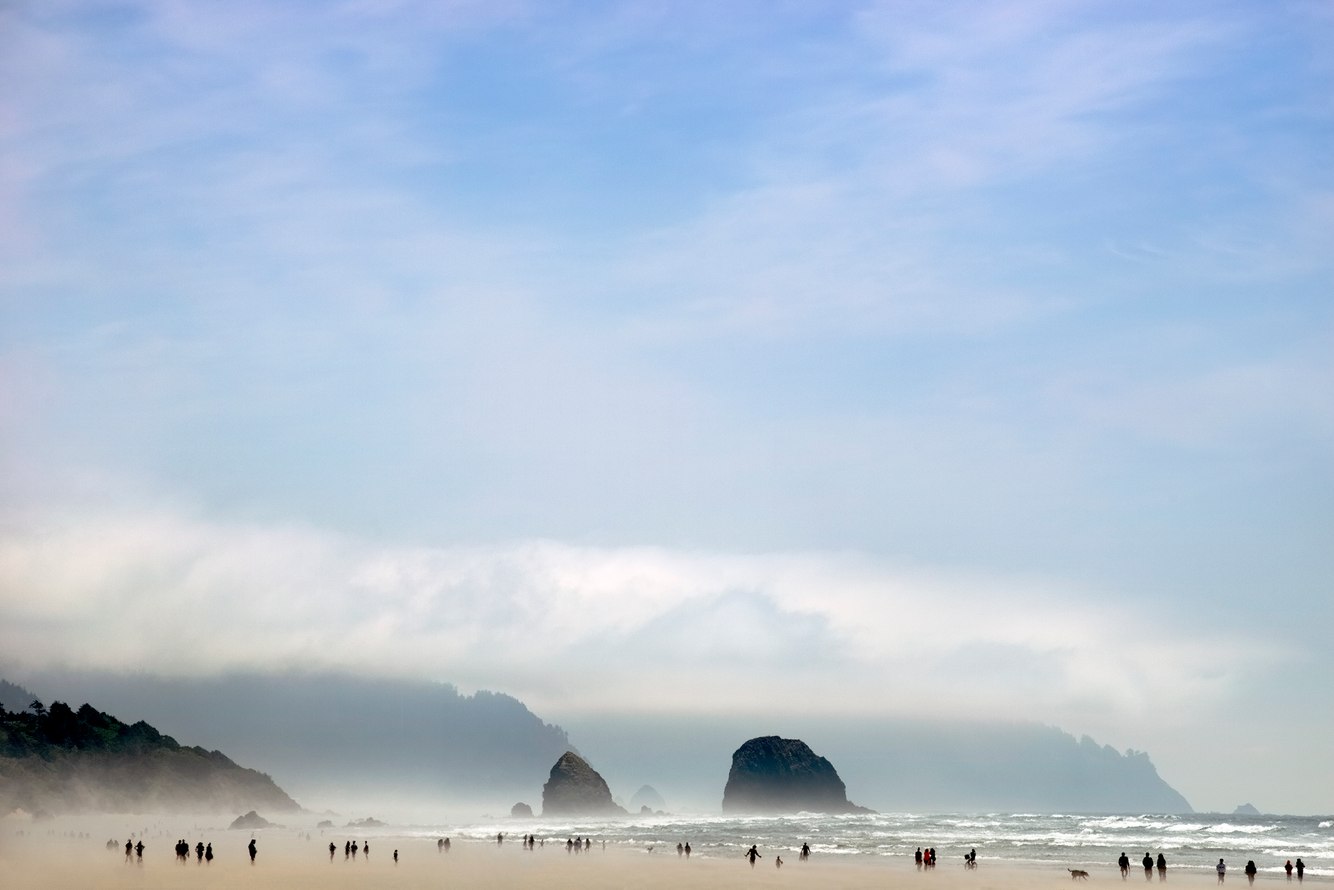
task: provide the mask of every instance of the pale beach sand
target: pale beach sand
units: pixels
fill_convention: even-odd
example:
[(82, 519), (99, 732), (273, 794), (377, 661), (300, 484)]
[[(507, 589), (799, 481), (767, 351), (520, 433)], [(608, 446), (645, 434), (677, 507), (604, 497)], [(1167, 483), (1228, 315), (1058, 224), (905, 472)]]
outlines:
[[(139, 890), (232, 890), (249, 887), (258, 890), (361, 890), (441, 890), (447, 888), (527, 888), (534, 890), (606, 890), (629, 888), (685, 890), (748, 887), (794, 890), (862, 890), (868, 888), (951, 890), (1020, 890), (1024, 888), (1073, 886), (1068, 873), (1052, 867), (1026, 868), (982, 863), (971, 872), (955, 862), (919, 873), (910, 859), (823, 855), (799, 863), (796, 850), (762, 849), (763, 857), (752, 870), (737, 851), (705, 851), (686, 861), (673, 848), (641, 849), (595, 845), (587, 854), (568, 854), (561, 839), (526, 852), (516, 837), (502, 844), (454, 839), (450, 853), (439, 853), (434, 838), (368, 834), (312, 831), (310, 841), (293, 829), (257, 831), (259, 855), (252, 866), (245, 851), (251, 832), (204, 827), (216, 822), (143, 817), (134, 819), (58, 820), (53, 823), (0, 823), (0, 886), (17, 890), (93, 890), (106, 887)], [(212, 864), (178, 863), (172, 849), (177, 838), (212, 842), (216, 858)], [(107, 850), (104, 843), (113, 837), (122, 845), (131, 826), (135, 832), (148, 828), (143, 862), (125, 860), (123, 849)], [(1090, 869), (1093, 883), (1137, 888), (1145, 883), (1135, 874), (1123, 885), (1114, 867), (1073, 863)], [(1216, 888), (1214, 875), (1183, 871), (1170, 875), (1168, 883), (1176, 887)], [(372, 843), (372, 856), (345, 861), (342, 842), (354, 838)], [(1247, 887), (1240, 872), (1230, 876), (1226, 886)], [(775, 851), (785, 859), (781, 870), (774, 867)], [(337, 843), (335, 858), (329, 860), (328, 843)], [(401, 860), (395, 865), (392, 854), (397, 847)]]

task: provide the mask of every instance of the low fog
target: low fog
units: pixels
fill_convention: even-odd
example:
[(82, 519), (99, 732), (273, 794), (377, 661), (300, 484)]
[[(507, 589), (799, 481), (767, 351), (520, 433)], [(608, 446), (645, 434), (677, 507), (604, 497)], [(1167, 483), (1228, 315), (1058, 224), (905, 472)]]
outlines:
[(852, 718), (724, 716), (568, 716), (554, 726), (509, 696), (486, 692), (463, 696), (449, 684), (368, 679), (333, 675), (235, 675), (205, 681), (91, 673), (50, 674), (23, 678), (25, 685), (48, 700), (87, 701), (127, 722), (145, 720), (182, 744), (220, 750), (239, 764), (268, 774), (303, 807), (339, 823), (367, 816), (398, 821), (427, 821), (505, 816), (521, 800), (541, 812), (541, 790), (551, 766), (567, 748), (579, 751), (603, 776), (622, 805), (645, 783), (658, 790), (672, 813), (718, 813), (733, 751), (749, 738), (766, 734), (800, 738), (835, 765), (853, 802), (881, 811), (965, 811), (1015, 809), (1042, 811), (1187, 811), (1190, 805), (1161, 781), (1143, 755), (1129, 756), (1039, 725)]

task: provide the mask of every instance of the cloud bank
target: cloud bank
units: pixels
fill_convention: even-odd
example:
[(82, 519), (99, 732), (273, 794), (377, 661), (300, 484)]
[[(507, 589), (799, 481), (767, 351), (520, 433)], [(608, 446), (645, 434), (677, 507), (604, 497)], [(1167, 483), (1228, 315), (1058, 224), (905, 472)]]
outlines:
[[(328, 670), (443, 680), (502, 689), (540, 709), (586, 710), (935, 715), (956, 712), (952, 697), (967, 692), (971, 716), (1034, 719), (1055, 713), (1092, 721), (1140, 716), (1150, 700), (1159, 714), (1206, 709), (1227, 698), (1241, 676), (1272, 663), (1276, 654), (1257, 646), (1220, 667), (1215, 651), (1230, 642), (1216, 630), (1202, 640), (1146, 633), (1144, 613), (1034, 579), (999, 579), (899, 565), (850, 553), (726, 554), (643, 547), (583, 547), (549, 541), (525, 541), (486, 547), (409, 547), (384, 545), (295, 526), (231, 525), (159, 512), (105, 515), (4, 536), (0, 553), (0, 651), (24, 669), (73, 668), (195, 677), (237, 671)], [(1155, 608), (1152, 623), (1170, 622), (1171, 616)]]

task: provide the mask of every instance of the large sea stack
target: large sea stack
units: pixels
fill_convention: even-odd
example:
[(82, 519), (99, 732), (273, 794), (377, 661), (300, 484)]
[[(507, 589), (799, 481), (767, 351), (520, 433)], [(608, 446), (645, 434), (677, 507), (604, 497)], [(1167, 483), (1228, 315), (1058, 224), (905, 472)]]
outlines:
[(614, 802), (607, 783), (586, 761), (572, 751), (566, 751), (552, 768), (548, 779), (543, 788), (543, 816), (563, 815), (625, 815), (626, 811)]
[(827, 758), (816, 755), (804, 741), (771, 736), (750, 739), (734, 752), (722, 803), (723, 813), (777, 813), (794, 812), (845, 813), (872, 812), (847, 801), (845, 785)]

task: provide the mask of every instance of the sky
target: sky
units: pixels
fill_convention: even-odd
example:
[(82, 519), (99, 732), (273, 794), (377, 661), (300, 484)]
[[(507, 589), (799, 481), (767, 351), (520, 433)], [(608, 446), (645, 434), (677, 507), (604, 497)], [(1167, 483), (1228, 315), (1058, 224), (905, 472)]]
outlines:
[(1334, 796), (1327, 746), (1334, 727), (1334, 169), (1334, 6), (1319, 2), (413, 2), (16, 2), (0, 5), (0, 664), (6, 674), (63, 668), (194, 677), (296, 668), (437, 680), (514, 694), (546, 720), (750, 714), (1028, 719), (1143, 751), (1197, 809), (1329, 812)]

